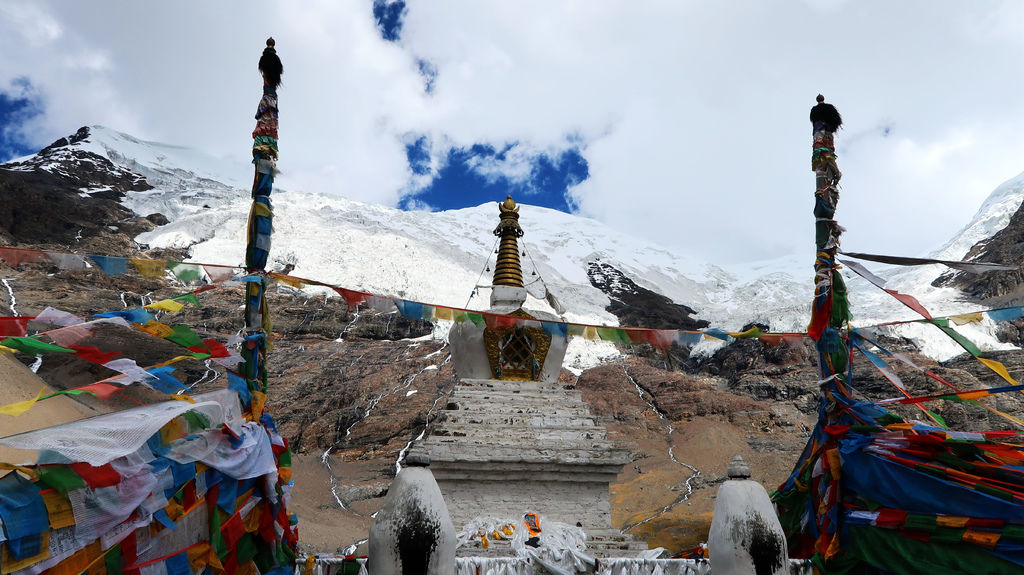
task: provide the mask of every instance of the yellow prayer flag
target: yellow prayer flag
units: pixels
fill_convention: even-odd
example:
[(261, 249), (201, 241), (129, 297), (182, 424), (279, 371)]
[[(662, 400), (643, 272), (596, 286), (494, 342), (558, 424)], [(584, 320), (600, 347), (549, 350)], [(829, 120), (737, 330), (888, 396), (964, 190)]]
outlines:
[(994, 549), (1001, 535), (999, 532), (987, 532), (970, 529), (966, 529), (962, 537), (963, 541), (981, 546), (987, 549)]
[(453, 318), (452, 309), (446, 307), (434, 306), (434, 315), (436, 319), (440, 320), (444, 320), (451, 321)]
[(283, 467), (278, 469), (279, 476), (284, 485), (291, 481), (292, 473), (292, 469), (287, 467)]
[(149, 320), (146, 324), (138, 326), (138, 328), (157, 337), (164, 338), (174, 334), (173, 328), (156, 320)]
[(584, 326), (582, 335), (584, 339), (589, 340), (594, 340), (598, 339), (598, 333), (596, 327), (587, 325), (589, 326)]
[(174, 417), (160, 429), (161, 439), (163, 444), (167, 445), (180, 438), (186, 436), (186, 429), (179, 417)]
[(185, 515), (185, 511), (181, 503), (172, 498), (168, 500), (168, 504), (164, 509), (168, 516), (173, 521), (177, 521), (181, 517)]
[(964, 325), (970, 323), (977, 323), (983, 321), (983, 312), (973, 312), (949, 317), (949, 320), (958, 326)]
[(209, 559), (211, 548), (208, 542), (202, 542), (197, 545), (187, 550), (187, 556), (193, 573), (200, 573), (209, 563)]
[(0, 352), (11, 353), (13, 354), (17, 351), (13, 349), (12, 348), (0, 345)]
[(20, 472), (33, 481), (38, 481), (38, 472), (33, 468), (15, 464), (5, 463), (0, 463), (0, 470), (15, 470)]
[(130, 260), (136, 268), (139, 274), (148, 278), (162, 278), (165, 272), (166, 264), (166, 260), (154, 260), (138, 258), (130, 258)]
[(40, 493), (46, 507), (50, 525), (52, 529), (58, 529), (75, 525), (75, 519), (70, 502), (66, 496), (54, 490), (46, 490)]
[(274, 277), (280, 282), (297, 289), (302, 289), (306, 282), (297, 278), (285, 275), (279, 275), (275, 274)]
[(251, 415), (253, 421), (257, 420), (262, 416), (265, 406), (267, 398), (265, 393), (258, 391), (252, 391), (252, 406)]
[(966, 527), (968, 521), (968, 517), (958, 516), (950, 516), (938, 515), (936, 518), (936, 523), (939, 527), (962, 528)]
[(165, 299), (145, 306), (143, 307), (150, 309), (166, 311), (170, 313), (176, 313), (184, 308), (184, 304), (171, 299)]
[(312, 575), (315, 564), (316, 556), (313, 554), (308, 554), (304, 564), (304, 570), (303, 575)]
[(841, 478), (841, 461), (840, 454), (838, 449), (833, 448), (825, 451), (825, 455), (829, 465), (829, 470), (833, 476), (833, 479), (837, 479)]
[(240, 509), (253, 495), (255, 489), (250, 489), (242, 494), (236, 497), (235, 505), (235, 509)]
[(262, 505), (256, 505), (249, 514), (243, 518), (243, 523), (245, 526), (246, 532), (251, 533), (258, 531), (263, 510)]
[(19, 402), (13, 403), (0, 407), (0, 414), (8, 415), (14, 417), (20, 416), (26, 412), (46, 394), (47, 390), (44, 387), (35, 398)]
[(97, 540), (84, 548), (79, 550), (70, 557), (50, 568), (47, 572), (48, 575), (78, 575), (88, 570), (91, 563), (97, 558), (103, 555), (101, 544), (99, 540)]
[(995, 360), (987, 359), (978, 357), (977, 359), (998, 375), (1008, 382), (1014, 385), (1020, 385), (1018, 381), (1011, 377), (1006, 368), (1003, 364)]

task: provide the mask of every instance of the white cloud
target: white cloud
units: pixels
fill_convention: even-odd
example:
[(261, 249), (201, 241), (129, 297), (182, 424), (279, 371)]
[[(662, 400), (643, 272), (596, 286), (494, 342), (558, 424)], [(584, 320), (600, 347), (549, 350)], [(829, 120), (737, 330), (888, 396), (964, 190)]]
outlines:
[[(914, 254), (941, 243), (966, 222), (991, 188), (1023, 169), (1024, 104), (1018, 97), (1024, 50), (1014, 3), (977, 5), (951, 1), (884, 4), (815, 0), (805, 2), (502, 2), (410, 1), (400, 43), (381, 40), (368, 3), (322, 1), (295, 6), (256, 1), (234, 7), (196, 2), (188, 7), (135, 2), (57, 3), (0, 1), (0, 84), (25, 75), (47, 96), (48, 112), (34, 129), (40, 146), (85, 124), (102, 123), (144, 138), (187, 145), (236, 158), (243, 173), (260, 85), (256, 65), (265, 36), (274, 34), (285, 69), (281, 100), (282, 187), (332, 193), (389, 204), (429, 184), (429, 176), (414, 175), (406, 163), (405, 144), (420, 133), (428, 137), (434, 175), (453, 146), (518, 144), (509, 161), (481, 164), (481, 171), (520, 180), (529, 174), (525, 155), (580, 147), (592, 176), (572, 190), (581, 212), (670, 247), (721, 262), (810, 252), (813, 235), (808, 111), (820, 91), (843, 112), (848, 124), (837, 136), (845, 189), (836, 217), (849, 229), (844, 246), (852, 250)], [(425, 94), (417, 60), (427, 59), (437, 70), (433, 93)]]

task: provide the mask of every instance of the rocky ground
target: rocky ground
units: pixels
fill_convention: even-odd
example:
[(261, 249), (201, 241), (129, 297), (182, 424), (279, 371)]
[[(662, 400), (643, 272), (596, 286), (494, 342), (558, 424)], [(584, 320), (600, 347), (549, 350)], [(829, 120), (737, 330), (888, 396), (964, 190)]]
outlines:
[[(619, 359), (576, 375), (563, 370), (562, 381), (576, 386), (615, 441), (631, 450), (634, 458), (611, 487), (613, 522), (651, 544), (676, 551), (693, 547), (707, 536), (716, 491), (731, 456), (741, 454), (749, 463), (754, 477), (771, 490), (785, 479), (804, 446), (816, 418), (818, 392), (814, 350), (802, 341), (773, 347), (756, 340), (740, 340), (706, 357), (690, 357), (689, 350), (675, 348), (668, 356), (651, 348), (625, 346)], [(456, 379), (446, 342), (433, 338), (431, 324), (347, 306), (341, 298), (279, 285), (268, 296), (274, 320), (270, 360), (270, 411), (296, 452), (294, 476), (302, 545), (311, 550), (334, 552), (363, 540), (397, 467), (400, 454), (429, 424)], [(108, 190), (87, 194), (78, 188), (96, 187), (88, 172), (58, 174), (0, 171), (0, 245), (180, 259), (183, 253), (147, 251), (132, 240), (136, 233), (166, 221), (158, 213), (142, 217), (127, 212), (115, 201), (125, 189), (144, 189), (148, 184), (129, 172), (101, 184)], [(172, 280), (106, 276), (96, 270), (62, 271), (48, 263), (23, 264), (18, 270), (0, 261), (0, 315), (35, 315), (48, 305), (82, 315), (127, 308), (195, 289)], [(590, 281), (607, 285), (613, 309), (626, 323), (657, 327), (699, 327), (693, 310), (643, 291), (613, 268), (594, 263)], [(162, 322), (190, 325), (201, 336), (225, 340), (241, 328), (242, 287), (226, 285), (199, 295), (202, 306), (163, 317)], [(85, 344), (120, 351), (144, 364), (169, 359), (181, 351), (166, 341), (119, 329), (97, 330)], [(916, 354), (906, 341), (891, 340), (884, 343), (966, 390), (1000, 383), (973, 358), (962, 356), (941, 364)], [(38, 375), (59, 389), (83, 385), (111, 375), (104, 368), (73, 358), (46, 357), (38, 367)], [(1007, 428), (1006, 421), (982, 407), (965, 403), (940, 402), (929, 406), (955, 429)], [(855, 391), (866, 400), (898, 395), (896, 388), (856, 356)], [(179, 376), (197, 390), (226, 384), (215, 364), (182, 361)], [(946, 388), (896, 361), (893, 366), (913, 394), (938, 393)], [(1021, 394), (1005, 394), (986, 400), (988, 406), (1024, 418)], [(159, 400), (160, 395), (133, 386), (107, 407)], [(993, 354), (1017, 376), (1024, 372), (1024, 352)], [(1004, 324), (1002, 338), (1018, 344), (1024, 337), (1024, 323)], [(44, 225), (30, 214), (48, 211), (59, 215), (59, 226)], [(905, 417), (924, 418), (916, 408), (895, 409)], [(36, 364), (36, 357), (18, 355), (22, 364)]]

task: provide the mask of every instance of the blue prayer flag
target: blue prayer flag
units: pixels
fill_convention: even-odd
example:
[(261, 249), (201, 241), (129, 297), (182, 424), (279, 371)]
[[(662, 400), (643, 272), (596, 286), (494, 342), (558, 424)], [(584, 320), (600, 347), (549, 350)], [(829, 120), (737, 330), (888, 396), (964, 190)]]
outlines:
[(127, 272), (127, 267), (128, 259), (122, 257), (110, 256), (90, 255), (88, 256), (105, 274), (118, 276), (123, 275)]

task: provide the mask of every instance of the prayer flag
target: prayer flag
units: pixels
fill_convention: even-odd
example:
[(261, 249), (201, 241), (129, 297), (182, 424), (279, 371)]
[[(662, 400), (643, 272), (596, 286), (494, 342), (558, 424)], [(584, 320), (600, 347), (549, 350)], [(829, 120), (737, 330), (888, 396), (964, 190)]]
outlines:
[(145, 325), (148, 322), (153, 320), (153, 316), (144, 309), (140, 307), (126, 310), (116, 311), (112, 311), (93, 315), (94, 318), (122, 318), (132, 323)]
[(195, 334), (189, 326), (185, 325), (177, 325), (173, 327), (173, 334), (164, 337), (168, 340), (178, 344), (184, 347), (188, 347), (200, 345), (204, 342)]
[(36, 397), (32, 399), (5, 405), (0, 408), (0, 414), (16, 417), (25, 413), (46, 394), (46, 388), (43, 388)]
[(234, 274), (235, 268), (229, 266), (211, 265), (205, 265), (202, 267), (213, 283), (220, 283), (231, 280)]
[(7, 262), (10, 266), (16, 268), (23, 263), (35, 263), (38, 259), (42, 252), (34, 250), (19, 249), (15, 248), (0, 247), (0, 258)]
[[(35, 556), (46, 549), (42, 544), (40, 534), (48, 533), (49, 527), (46, 507), (37, 485), (16, 472), (12, 472), (0, 479), (0, 514), (8, 540), (6, 543), (15, 559), (24, 559)], [(10, 568), (5, 560), (2, 566)]]
[(57, 492), (65, 495), (69, 491), (87, 486), (85, 482), (71, 467), (64, 465), (54, 465), (52, 466), (41, 466), (37, 467), (40, 483), (48, 488), (53, 489)]
[(31, 355), (36, 355), (42, 353), (60, 352), (67, 353), (74, 353), (74, 350), (43, 342), (33, 338), (13, 336), (0, 340), (0, 345)]
[(81, 270), (89, 267), (84, 257), (78, 255), (65, 253), (46, 252), (46, 254), (60, 270)]
[(155, 320), (150, 320), (138, 328), (157, 337), (164, 338), (174, 334), (174, 330), (168, 325)]
[(978, 361), (982, 363), (1005, 380), (1014, 385), (1020, 385), (1018, 381), (1011, 377), (1006, 368), (1002, 363), (995, 360), (977, 357)]
[(202, 281), (202, 269), (200, 265), (188, 263), (174, 262), (167, 262), (167, 266), (178, 280), (184, 283), (194, 283)]
[(75, 525), (75, 520), (72, 508), (70, 502), (66, 496), (54, 490), (48, 490), (40, 492), (47, 510), (48, 519), (51, 529), (58, 529), (68, 527)]
[(203, 288), (213, 289), (214, 286), (207, 285), (194, 292), (189, 292), (170, 298), (171, 300), (190, 303), (197, 307), (202, 307), (195, 294), (208, 290)]
[(182, 552), (168, 558), (164, 561), (166, 568), (167, 575), (192, 575), (191, 566), (187, 552)]
[(59, 393), (66, 393), (72, 395), (77, 395), (72, 392), (84, 393), (89, 393), (102, 400), (108, 400), (116, 393), (120, 391), (122, 387), (114, 384), (103, 382), (99, 382), (77, 388), (73, 390), (69, 390)]
[(80, 346), (69, 346), (69, 349), (73, 349), (77, 357), (95, 364), (104, 365), (113, 360), (116, 356), (120, 355), (120, 352), (103, 352), (96, 347)]
[(0, 336), (14, 336), (21, 337), (26, 335), (29, 317), (2, 317), (0, 320)]
[(950, 316), (948, 319), (958, 326), (973, 323), (981, 322), (983, 318), (983, 312), (974, 312), (972, 313), (962, 314), (954, 316)]
[(140, 275), (149, 278), (163, 278), (166, 265), (166, 260), (155, 260), (139, 258), (132, 258), (130, 259)]
[(120, 474), (109, 463), (99, 466), (94, 466), (85, 462), (78, 462), (69, 464), (71, 468), (90, 488), (95, 489), (106, 487), (115, 487), (119, 485), (122, 479)]
[(170, 313), (176, 313), (184, 308), (184, 304), (181, 303), (172, 299), (166, 299), (144, 306), (146, 309), (152, 309), (166, 311)]
[(127, 271), (127, 258), (111, 256), (90, 255), (88, 256), (105, 274), (110, 275), (119, 276), (124, 275)]
[(1018, 306), (1017, 307), (1013, 307), (994, 310), (990, 310), (985, 312), (992, 320), (997, 322), (1004, 321), (1010, 321), (1024, 317), (1024, 307)]

